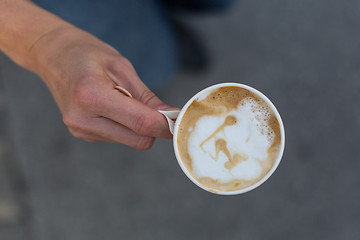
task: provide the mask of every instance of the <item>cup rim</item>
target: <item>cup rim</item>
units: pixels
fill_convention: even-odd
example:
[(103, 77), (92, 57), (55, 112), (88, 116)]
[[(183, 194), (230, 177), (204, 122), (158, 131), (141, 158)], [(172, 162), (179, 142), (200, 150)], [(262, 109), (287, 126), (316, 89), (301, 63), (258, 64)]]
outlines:
[[(202, 189), (209, 192), (221, 195), (233, 195), (245, 193), (250, 191), (258, 187), (268, 180), (275, 171), (280, 163), (282, 158), (285, 146), (285, 132), (283, 122), (280, 115), (275, 106), (265, 95), (256, 89), (247, 85), (239, 83), (233, 82), (226, 82), (213, 85), (205, 88), (197, 93), (191, 98), (190, 98), (182, 108), (176, 120), (174, 129), (173, 140), (173, 145), (175, 154), (179, 165), (186, 176), (196, 185)], [(278, 120), (280, 128), (281, 138), (280, 146), (278, 156), (275, 162), (272, 167), (266, 175), (260, 180), (254, 184), (246, 188), (241, 189), (232, 191), (223, 191), (206, 187), (201, 184), (194, 178), (190, 172), (185, 166), (181, 160), (180, 154), (178, 148), (177, 140), (179, 127), (182, 119), (186, 111), (193, 101), (201, 95), (209, 91), (209, 93), (215, 89), (229, 86), (239, 87), (250, 91), (258, 96), (266, 102), (272, 110)]]

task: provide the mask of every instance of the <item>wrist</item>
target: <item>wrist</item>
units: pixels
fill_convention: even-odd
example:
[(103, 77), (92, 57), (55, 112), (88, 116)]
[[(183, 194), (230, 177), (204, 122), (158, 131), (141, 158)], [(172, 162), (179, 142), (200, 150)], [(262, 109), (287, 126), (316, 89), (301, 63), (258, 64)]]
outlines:
[(2, 51), (15, 62), (21, 66), (36, 72), (38, 61), (38, 56), (33, 51), (39, 44), (41, 42), (49, 36), (68, 25), (71, 25), (49, 12), (39, 7), (30, 1), (20, 0), (14, 0), (10, 1), (0, 0), (0, 50)]
[(62, 40), (68, 36), (67, 32), (71, 31), (72, 26), (69, 24), (61, 24), (45, 32), (38, 37), (29, 48), (27, 52), (27, 56), (24, 63), (24, 67), (36, 73), (41, 76), (43, 75), (42, 69), (46, 68), (50, 61), (52, 62), (52, 56), (56, 55), (56, 51), (63, 51), (64, 45), (64, 40)]

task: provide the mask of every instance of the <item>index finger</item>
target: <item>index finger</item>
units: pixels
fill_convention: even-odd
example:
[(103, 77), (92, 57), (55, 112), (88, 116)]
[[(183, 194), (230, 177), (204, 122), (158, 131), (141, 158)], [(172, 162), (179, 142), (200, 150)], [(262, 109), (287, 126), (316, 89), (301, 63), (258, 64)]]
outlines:
[(120, 93), (117, 89), (113, 89), (102, 101), (102, 106), (100, 109), (100, 114), (105, 117), (121, 124), (132, 130), (138, 134), (146, 136), (166, 138), (171, 139), (172, 137), (166, 120), (164, 116), (156, 110), (135, 99)]

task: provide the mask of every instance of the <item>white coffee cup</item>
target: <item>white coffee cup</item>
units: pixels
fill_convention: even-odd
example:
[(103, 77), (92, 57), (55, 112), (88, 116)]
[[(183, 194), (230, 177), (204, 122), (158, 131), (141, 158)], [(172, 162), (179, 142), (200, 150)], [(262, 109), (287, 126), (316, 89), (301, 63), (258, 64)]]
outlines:
[[(278, 166), (281, 160), (283, 154), (285, 143), (285, 133), (283, 123), (279, 114), (277, 110), (271, 101), (263, 94), (257, 90), (253, 88), (243, 84), (235, 83), (223, 83), (211, 86), (199, 92), (192, 97), (184, 106), (180, 111), (159, 111), (168, 119), (170, 131), (173, 133), (173, 141), (174, 151), (178, 162), (181, 168), (187, 177), (195, 184), (201, 188), (209, 192), (224, 195), (228, 195), (241, 194), (247, 192), (256, 188), (266, 181), (274, 172)], [(179, 150), (178, 141), (177, 141), (182, 120), (190, 105), (197, 99), (201, 99), (205, 98), (208, 94), (216, 90), (225, 87), (239, 87), (243, 89), (247, 90), (265, 102), (275, 115), (279, 125), (281, 140), (277, 152), (277, 156), (274, 161), (270, 170), (260, 180), (253, 184), (244, 188), (238, 190), (228, 191), (211, 188), (200, 183), (190, 172), (185, 165), (180, 155)], [(174, 123), (173, 119), (177, 119)]]

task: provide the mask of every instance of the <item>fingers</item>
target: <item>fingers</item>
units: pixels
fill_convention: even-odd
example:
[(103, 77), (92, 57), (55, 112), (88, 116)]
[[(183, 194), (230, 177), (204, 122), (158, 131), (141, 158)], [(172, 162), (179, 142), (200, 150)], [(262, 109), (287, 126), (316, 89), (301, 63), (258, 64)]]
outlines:
[(137, 149), (144, 150), (150, 149), (156, 139), (152, 137), (142, 136), (127, 128), (111, 120), (101, 117), (95, 117), (86, 121), (86, 124), (79, 125), (77, 126), (69, 127), (70, 132), (76, 137), (84, 140), (90, 142), (100, 141), (104, 141), (118, 143), (126, 145)]
[(67, 111), (63, 110), (64, 123), (71, 128), (81, 125), (84, 118), (86, 119), (90, 116), (102, 116), (128, 128), (140, 135), (154, 137), (158, 137), (171, 139), (172, 137), (165, 117), (156, 110), (142, 103), (134, 98), (131, 98), (121, 93), (116, 89), (114, 89), (114, 83), (107, 81), (102, 81), (102, 84), (94, 85), (102, 77), (88, 78), (88, 81), (77, 86), (74, 91), (74, 99)]
[(117, 58), (116, 60), (109, 62), (107, 74), (112, 81), (116, 84), (130, 92), (133, 97), (139, 101), (152, 108), (158, 110), (165, 110), (171, 107), (164, 103), (141, 81), (131, 63), (125, 58)]
[(103, 116), (125, 126), (140, 135), (147, 136), (158, 137), (170, 139), (172, 138), (168, 125), (167, 121), (163, 115), (156, 110), (149, 107), (135, 99), (125, 96), (115, 90), (104, 99), (103, 107), (100, 111), (101, 116)]
[(165, 104), (150, 90), (146, 86), (139, 78), (131, 64), (127, 59), (118, 58), (109, 64), (106, 74), (114, 84), (121, 87), (121, 89), (125, 89), (134, 97), (129, 99), (128, 94), (123, 94), (116, 90), (109, 94), (104, 103), (101, 114), (105, 117), (113, 120), (125, 126), (141, 135), (166, 138), (170, 139), (172, 136), (169, 130), (167, 122), (163, 115), (156, 110), (163, 110), (171, 108), (171, 107)]
[[(65, 121), (74, 135), (76, 134), (81, 138), (91, 140), (107, 139), (104, 141), (112, 141), (125, 144), (139, 148), (144, 148), (152, 143), (154, 137), (158, 137), (171, 139), (172, 138), (167, 121), (163, 115), (156, 110), (159, 109), (165, 109), (169, 107), (161, 102), (145, 85), (139, 78), (129, 62), (125, 59), (118, 61), (123, 58), (117, 58), (116, 64), (112, 66), (112, 70), (105, 70), (105, 75), (95, 75), (87, 79), (80, 84), (75, 88), (75, 105), (83, 111), (79, 112), (65, 114)], [(90, 123), (85, 122), (84, 124), (78, 123), (78, 120), (90, 114), (93, 119), (93, 116), (101, 116), (100, 120), (89, 119)], [(129, 91), (133, 97), (133, 99), (113, 88), (117, 85)], [(141, 147), (137, 147), (140, 143)]]

